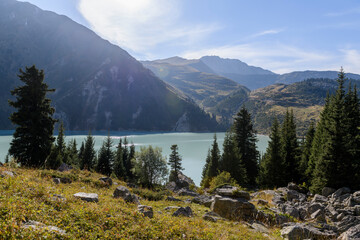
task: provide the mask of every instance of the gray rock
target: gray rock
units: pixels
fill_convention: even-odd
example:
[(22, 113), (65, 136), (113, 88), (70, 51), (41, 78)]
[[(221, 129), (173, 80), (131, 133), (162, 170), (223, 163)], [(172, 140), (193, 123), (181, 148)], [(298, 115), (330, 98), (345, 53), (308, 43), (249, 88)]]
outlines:
[(303, 202), (306, 200), (306, 195), (298, 192), (294, 190), (290, 190), (286, 192), (287, 199), (288, 201)]
[(62, 196), (57, 194), (53, 194), (51, 198), (50, 199), (54, 201), (56, 201), (65, 202), (66, 200), (66, 198)]
[(64, 184), (68, 184), (72, 183), (72, 180), (71, 179), (66, 177), (62, 177), (61, 179), (60, 177), (60, 182)]
[(287, 188), (290, 190), (294, 190), (298, 192), (302, 192), (304, 191), (301, 187), (294, 183), (290, 182), (290, 184), (289, 182)]
[(53, 182), (56, 184), (60, 184), (61, 183), (60, 178), (53, 178)]
[(337, 190), (332, 194), (332, 198), (337, 198), (345, 194), (347, 194), (351, 193), (351, 189), (350, 189), (346, 187), (341, 187), (343, 188), (340, 188)]
[(181, 207), (175, 206), (167, 206), (169, 207), (165, 207), (164, 210), (171, 210), (176, 209), (176, 210), (180, 208)]
[(249, 226), (257, 232), (263, 233), (267, 234), (271, 232), (270, 231), (266, 226), (262, 224), (257, 222), (254, 222)]
[(256, 210), (255, 206), (244, 199), (243, 198), (235, 199), (226, 197), (222, 197), (218, 195), (216, 195), (212, 204), (211, 205), (211, 210), (214, 212), (227, 219), (238, 221), (241, 220), (250, 220), (255, 218), (257, 210)]
[(348, 215), (344, 217), (340, 222), (336, 222), (336, 224), (335, 224), (339, 231), (340, 232), (344, 232), (348, 230), (350, 228), (356, 225), (360, 224), (360, 220), (359, 217), (357, 217)]
[(145, 216), (151, 218), (153, 218), (153, 208), (151, 206), (139, 205), (138, 206), (138, 211), (144, 215)]
[(195, 186), (195, 184), (193, 180), (182, 173), (180, 172), (179, 171), (178, 178), (175, 183), (173, 180), (166, 185), (166, 189), (171, 190), (169, 191), (177, 192), (182, 189), (184, 188), (188, 190), (191, 185)]
[(328, 205), (325, 210), (326, 210), (326, 215), (332, 219), (334, 219), (338, 216), (339, 212), (331, 205)]
[(0, 176), (3, 177), (14, 177), (16, 174), (14, 172), (10, 171), (2, 171)]
[(166, 201), (180, 201), (181, 203), (182, 200), (176, 198), (171, 196), (167, 196)]
[(66, 164), (67, 163), (62, 163), (58, 169), (57, 170), (61, 172), (69, 171), (73, 169), (73, 167)]
[(111, 178), (109, 177), (103, 177), (99, 178), (100, 181), (110, 186), (112, 186), (113, 182)]
[(216, 213), (212, 212), (208, 212), (203, 215), (203, 219), (207, 221), (216, 222), (221, 219), (222, 219), (221, 216)]
[(307, 210), (308, 216), (311, 216), (312, 214), (320, 209), (324, 210), (324, 206), (322, 204), (318, 203), (312, 203), (308, 206)]
[(131, 194), (129, 190), (124, 186), (120, 186), (116, 188), (113, 194), (113, 197), (116, 198), (121, 198), (125, 200), (127, 202), (134, 203), (138, 205), (140, 204), (139, 198), (135, 194)]
[(316, 193), (311, 202), (314, 203), (319, 203), (324, 204), (328, 202), (328, 198), (324, 196), (317, 194)]
[(280, 195), (275, 195), (272, 199), (273, 204), (277, 205), (278, 206), (284, 203), (285, 203), (285, 201), (284, 197), (283, 197)]
[(250, 195), (248, 192), (240, 190), (236, 187), (229, 185), (225, 185), (221, 187), (220, 187), (215, 190), (215, 193), (218, 195), (226, 197), (239, 198), (243, 198), (247, 200), (250, 200)]
[(177, 194), (180, 196), (190, 196), (194, 197), (199, 195), (199, 194), (193, 191), (183, 188), (179, 190)]
[(294, 223), (281, 229), (281, 236), (285, 238), (286, 239), (292, 240), (313, 239), (333, 239), (337, 236), (334, 232), (330, 231), (323, 232), (316, 228), (312, 226), (301, 223)]
[(286, 223), (290, 222), (290, 220), (287, 216), (278, 214), (275, 214), (275, 225), (280, 226)]
[(318, 210), (311, 214), (311, 218), (314, 219), (319, 222), (324, 222), (326, 221), (325, 217), (325, 213), (324, 209), (318, 209)]
[(48, 231), (57, 233), (61, 235), (65, 235), (66, 233), (67, 232), (57, 227), (53, 226), (48, 226), (42, 223), (35, 221), (33, 221), (31, 220), (26, 222), (20, 227), (26, 229), (31, 228), (37, 230), (46, 230)]
[(172, 215), (173, 216), (179, 217), (180, 216), (191, 217), (193, 214), (192, 209), (188, 206), (184, 208), (182, 207), (181, 207), (175, 211)]
[(284, 206), (283, 204), (281, 211), (282, 209), (282, 212), (297, 219), (300, 219), (300, 215), (298, 209), (289, 204), (285, 204)]
[(360, 205), (356, 205), (354, 208), (354, 211), (356, 216), (360, 216)]
[(360, 224), (357, 225), (350, 228), (345, 232), (344, 232), (339, 236), (338, 240), (351, 240), (360, 239)]
[(201, 196), (194, 197), (191, 202), (203, 205), (210, 208), (211, 206), (212, 201), (213, 203), (213, 198), (212, 196), (200, 195)]
[(324, 187), (322, 190), (322, 195), (326, 197), (330, 196), (332, 194), (336, 191), (336, 189), (328, 187)]
[(268, 201), (261, 199), (257, 199), (256, 201), (257, 205), (264, 206), (269, 206), (269, 205)]
[(98, 196), (98, 194), (92, 193), (88, 193), (80, 192), (78, 193), (77, 193), (73, 195), (74, 197), (79, 198), (82, 200), (89, 202), (97, 202), (99, 201)]

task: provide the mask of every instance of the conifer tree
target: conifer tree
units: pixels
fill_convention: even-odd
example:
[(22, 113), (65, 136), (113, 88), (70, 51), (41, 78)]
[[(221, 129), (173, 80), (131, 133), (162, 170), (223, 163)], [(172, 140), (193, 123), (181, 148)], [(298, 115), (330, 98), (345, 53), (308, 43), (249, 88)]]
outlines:
[(56, 140), (56, 144), (58, 151), (62, 158), (64, 158), (66, 149), (65, 137), (64, 132), (64, 126), (62, 121), (61, 121), (59, 126), (59, 130), (58, 135)]
[(206, 175), (208, 178), (212, 178), (216, 176), (219, 172), (220, 168), (219, 164), (220, 160), (221, 157), (219, 148), (218, 146), (216, 134), (214, 134), (214, 138), (212, 146), (210, 153), (210, 159)]
[(85, 147), (84, 142), (82, 142), (78, 153), (79, 165), (80, 169), (82, 165), (83, 154), (84, 156), (84, 151)]
[(77, 144), (75, 139), (72, 139), (68, 144), (66, 150), (68, 157), (68, 164), (75, 165), (75, 166), (79, 166), (79, 160), (78, 155)]
[(211, 156), (210, 149), (208, 149), (207, 157), (206, 158), (205, 163), (202, 170), (202, 179), (200, 185), (203, 187), (208, 187), (210, 180), (207, 176), (207, 174), (209, 167)]
[(282, 154), (284, 163), (284, 174), (283, 172), (285, 182), (295, 182), (299, 180), (299, 172), (298, 174), (300, 156), (299, 147), (296, 134), (296, 126), (293, 113), (292, 109), (290, 113), (287, 109), (281, 131), (282, 150)]
[(271, 128), (270, 140), (265, 154), (263, 158), (260, 163), (260, 172), (258, 181), (261, 186), (266, 187), (277, 187), (285, 185), (286, 183), (283, 176), (284, 172), (284, 168), (282, 151), (280, 127), (276, 117)]
[(302, 146), (302, 151), (301, 158), (298, 171), (300, 176), (300, 181), (309, 184), (311, 179), (311, 172), (310, 175), (307, 171), (309, 164), (310, 155), (315, 133), (315, 126), (313, 122), (310, 125), (305, 137), (305, 140)]
[(81, 164), (80, 168), (89, 170), (92, 169), (95, 164), (96, 160), (96, 153), (94, 149), (95, 140), (94, 139), (92, 136), (90, 130), (89, 133), (86, 139), (84, 146), (84, 150), (82, 155)]
[(171, 149), (172, 151), (169, 157), (168, 165), (170, 165), (170, 174), (169, 181), (177, 181), (178, 179), (178, 175), (181, 170), (185, 170), (184, 169), (181, 165), (182, 159), (178, 152), (178, 146), (175, 144), (171, 146)]
[(236, 146), (232, 132), (227, 132), (224, 139), (223, 148), (223, 152), (220, 165), (221, 165), (221, 171), (224, 171), (230, 173), (231, 177), (235, 179), (239, 185), (245, 185), (247, 182), (247, 177), (246, 170), (242, 161), (242, 158)]
[(115, 156), (114, 167), (114, 172), (117, 177), (122, 179), (125, 180), (126, 178), (126, 172), (124, 166), (123, 156), (123, 152), (122, 139), (120, 138), (119, 144), (118, 144)]
[(29, 67), (31, 68), (26, 67), (25, 71), (20, 70), (19, 78), (25, 85), (18, 87), (11, 91), (11, 94), (16, 97), (16, 101), (9, 101), (10, 106), (14, 107), (17, 111), (11, 114), (10, 119), (13, 124), (17, 125), (10, 147), (9, 152), (22, 166), (39, 167), (44, 165), (46, 159), (50, 153), (52, 145), (54, 141), (53, 132), (55, 120), (52, 116), (55, 110), (51, 105), (51, 100), (46, 96), (46, 94), (55, 90), (48, 88), (48, 85), (44, 81), (44, 72), (38, 70), (35, 66)]
[(99, 151), (98, 161), (96, 171), (105, 175), (110, 176), (112, 172), (112, 168), (114, 160), (114, 154), (111, 148), (113, 143), (111, 138), (109, 134), (105, 140), (104, 140), (102, 145)]
[[(248, 183), (251, 185), (255, 185), (259, 169), (258, 162), (259, 156), (259, 152), (257, 151), (256, 144), (257, 141), (256, 134), (251, 121), (251, 116), (247, 109), (243, 106), (239, 112), (234, 120), (233, 128), (235, 136), (236, 146), (242, 160), (239, 159), (236, 164), (239, 166), (243, 165), (245, 167), (247, 176)], [(233, 178), (237, 179), (237, 177), (232, 175)]]

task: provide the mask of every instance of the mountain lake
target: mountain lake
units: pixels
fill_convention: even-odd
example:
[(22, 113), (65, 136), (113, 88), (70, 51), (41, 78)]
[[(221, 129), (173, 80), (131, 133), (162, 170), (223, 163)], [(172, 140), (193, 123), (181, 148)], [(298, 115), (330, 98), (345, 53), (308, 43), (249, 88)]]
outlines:
[[(171, 153), (170, 146), (173, 144), (177, 144), (179, 153), (182, 157), (182, 166), (185, 168), (184, 173), (193, 179), (196, 185), (200, 184), (203, 165), (204, 165), (208, 150), (211, 146), (213, 141), (214, 133), (194, 133), (190, 132), (186, 133), (160, 133), (138, 132), (121, 132), (111, 131), (110, 135), (113, 140), (113, 150), (118, 145), (120, 137), (121, 138), (127, 137), (129, 143), (134, 143), (136, 150), (139, 150), (141, 146), (146, 146), (150, 145), (162, 148), (163, 155), (168, 159), (169, 154)], [(8, 151), (12, 137), (13, 131), (2, 130), (0, 133), (0, 160), (3, 162)], [(88, 132), (78, 131), (66, 131), (65, 134), (66, 135), (65, 139), (67, 142), (75, 138), (79, 149), (82, 141), (85, 141)], [(109, 132), (101, 131), (94, 131), (92, 134), (95, 140), (95, 150), (97, 151), (101, 146), (103, 141), (107, 136)], [(269, 137), (264, 135), (257, 135), (258, 138), (257, 147), (260, 154), (264, 154), (268, 145)], [(225, 132), (216, 133), (220, 150), (221, 150), (225, 135)]]

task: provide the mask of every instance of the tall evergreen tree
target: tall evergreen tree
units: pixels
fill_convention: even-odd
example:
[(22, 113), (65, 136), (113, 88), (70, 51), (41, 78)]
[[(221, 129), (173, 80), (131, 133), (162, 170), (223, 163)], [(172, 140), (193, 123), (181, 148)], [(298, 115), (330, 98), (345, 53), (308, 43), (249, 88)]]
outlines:
[(271, 187), (269, 188), (283, 186), (286, 182), (283, 177), (284, 171), (283, 157), (282, 152), (281, 140), (280, 125), (276, 117), (271, 128), (270, 140), (265, 154), (260, 163), (260, 172), (258, 181), (261, 186), (266, 187)]
[(304, 142), (302, 146), (302, 151), (301, 158), (298, 171), (300, 176), (300, 181), (309, 184), (311, 179), (311, 173), (309, 174), (307, 170), (308, 169), (310, 156), (315, 133), (315, 126), (313, 122), (312, 122), (309, 127), (307, 131), (306, 136)]
[(75, 165), (75, 166), (79, 166), (80, 163), (79, 162), (77, 146), (76, 140), (74, 139), (73, 139), (68, 143), (66, 151), (68, 156), (68, 164)]
[(83, 159), (82, 161), (84, 155), (84, 151), (85, 147), (84, 142), (82, 142), (78, 153), (79, 165), (80, 168), (82, 168), (82, 163)]
[(220, 160), (221, 157), (219, 148), (218, 146), (216, 134), (214, 134), (214, 138), (212, 146), (210, 153), (210, 159), (207, 172), (206, 175), (208, 178), (212, 178), (218, 175), (220, 168), (219, 164)]
[(237, 182), (237, 183), (241, 185), (245, 185), (247, 182), (247, 177), (246, 170), (242, 161), (242, 159), (241, 155), (238, 150), (234, 140), (234, 136), (233, 136), (232, 132), (227, 132), (224, 139), (223, 148), (223, 152), (220, 165), (221, 165), (221, 171), (225, 171), (229, 173)]
[(97, 168), (96, 167), (97, 172), (101, 173), (105, 175), (110, 176), (112, 172), (112, 168), (114, 160), (114, 154), (111, 148), (112, 148), (113, 143), (111, 138), (109, 134), (106, 139), (104, 141), (99, 151), (99, 155), (98, 159)]
[(58, 137), (57, 135), (56, 143), (58, 151), (62, 158), (64, 158), (66, 149), (65, 137), (64, 130), (65, 130), (64, 127), (63, 122), (61, 121), (59, 126)]
[(84, 146), (84, 150), (82, 155), (81, 164), (80, 168), (89, 170), (92, 169), (96, 161), (96, 153), (94, 149), (95, 140), (94, 139), (92, 136), (90, 130), (89, 133), (86, 139)]
[(290, 113), (287, 109), (281, 131), (282, 151), (285, 169), (283, 174), (285, 178), (284, 179), (285, 182), (295, 182), (299, 180), (299, 175), (298, 171), (299, 167), (300, 154), (298, 142), (296, 134), (296, 126), (293, 113), (292, 109)]
[(123, 156), (123, 152), (122, 139), (120, 138), (119, 144), (118, 144), (115, 156), (114, 168), (114, 172), (117, 177), (122, 179), (125, 180), (126, 178), (126, 172), (124, 166)]
[(178, 152), (178, 146), (175, 144), (171, 146), (171, 151), (172, 151), (169, 157), (168, 165), (170, 165), (170, 175), (169, 180), (172, 181), (177, 181), (178, 179), (178, 175), (181, 170), (185, 170), (184, 169), (181, 165), (182, 159)]
[[(253, 127), (250, 114), (244, 106), (243, 106), (239, 112), (234, 120), (233, 126), (235, 135), (236, 146), (240, 155), (242, 161), (238, 161), (237, 165), (240, 166), (241, 162), (243, 164), (246, 170), (247, 177), (249, 185), (255, 185), (259, 169), (258, 163), (259, 157), (259, 152), (257, 151), (256, 144), (257, 140), (256, 136), (256, 132)], [(236, 176), (232, 176), (232, 177), (236, 179)]]
[(51, 105), (51, 100), (46, 97), (47, 93), (55, 91), (53, 89), (49, 89), (47, 84), (44, 81), (44, 74), (43, 70), (39, 71), (35, 66), (29, 67), (31, 68), (26, 67), (25, 71), (20, 70), (19, 78), (25, 85), (18, 87), (11, 91), (11, 94), (16, 97), (16, 101), (9, 101), (9, 105), (17, 109), (17, 111), (11, 114), (10, 119), (13, 124), (17, 125), (12, 141), (10, 145), (9, 153), (23, 166), (38, 167), (44, 165), (46, 159), (50, 153), (52, 145), (54, 141), (53, 132), (55, 120), (52, 116), (54, 112), (54, 108)]
[(209, 180), (207, 176), (207, 173), (208, 171), (211, 158), (211, 156), (210, 149), (208, 149), (207, 157), (206, 158), (205, 163), (202, 170), (202, 179), (200, 185), (203, 187), (208, 187)]
[[(356, 152), (355, 148), (359, 148), (358, 143), (351, 140), (357, 138), (359, 133), (357, 128), (352, 125), (354, 121), (356, 126), (359, 122), (358, 112), (354, 115), (349, 111), (354, 110), (351, 105), (357, 106), (358, 99), (351, 100), (357, 95), (350, 91), (347, 95), (344, 90), (345, 74), (341, 68), (338, 77), (338, 88), (335, 94), (329, 98), (320, 119), (321, 127), (317, 128), (313, 145), (311, 158), (315, 164), (312, 181), (311, 191), (316, 192), (320, 192), (322, 188), (326, 186), (336, 188), (346, 186), (355, 187), (354, 163), (358, 161), (352, 153)], [(320, 148), (315, 150), (315, 145)], [(360, 111), (355, 109), (356, 112)]]

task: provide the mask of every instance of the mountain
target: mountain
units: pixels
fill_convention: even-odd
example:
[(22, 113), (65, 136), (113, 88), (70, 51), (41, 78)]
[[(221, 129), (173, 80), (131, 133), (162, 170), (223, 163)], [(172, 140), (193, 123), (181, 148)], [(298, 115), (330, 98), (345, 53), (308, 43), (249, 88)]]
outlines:
[(246, 95), (249, 91), (247, 88), (227, 78), (214, 74), (212, 70), (200, 60), (189, 60), (177, 57), (152, 61), (144, 61), (142, 62), (144, 66), (154, 72), (158, 77), (177, 89), (194, 100), (200, 107), (208, 111), (228, 95), (234, 91), (239, 91)]
[(11, 98), (10, 90), (21, 84), (17, 76), (19, 68), (35, 64), (37, 68), (44, 69), (46, 81), (51, 88), (55, 88), (56, 92), (51, 95), (56, 111), (56, 117), (64, 121), (67, 129), (72, 130), (86, 130), (90, 129), (105, 130), (133, 130), (162, 131), (201, 131), (214, 130), (218, 127), (216, 121), (207, 115), (190, 99), (179, 95), (175, 89), (162, 81), (125, 51), (103, 39), (90, 30), (66, 17), (48, 11), (44, 11), (33, 5), (13, 0), (1, 0), (0, 5), (0, 38), (0, 79), (2, 86), (0, 90), (0, 129), (13, 128), (8, 119), (11, 110), (6, 101)]
[[(289, 84), (302, 81), (307, 79), (318, 78), (336, 79), (338, 76), (338, 72), (336, 71), (311, 71), (307, 70), (309, 71), (297, 71), (280, 75), (277, 76), (276, 82), (278, 83), (282, 83)], [(360, 75), (351, 73), (346, 73), (346, 77), (349, 79), (360, 80)]]

